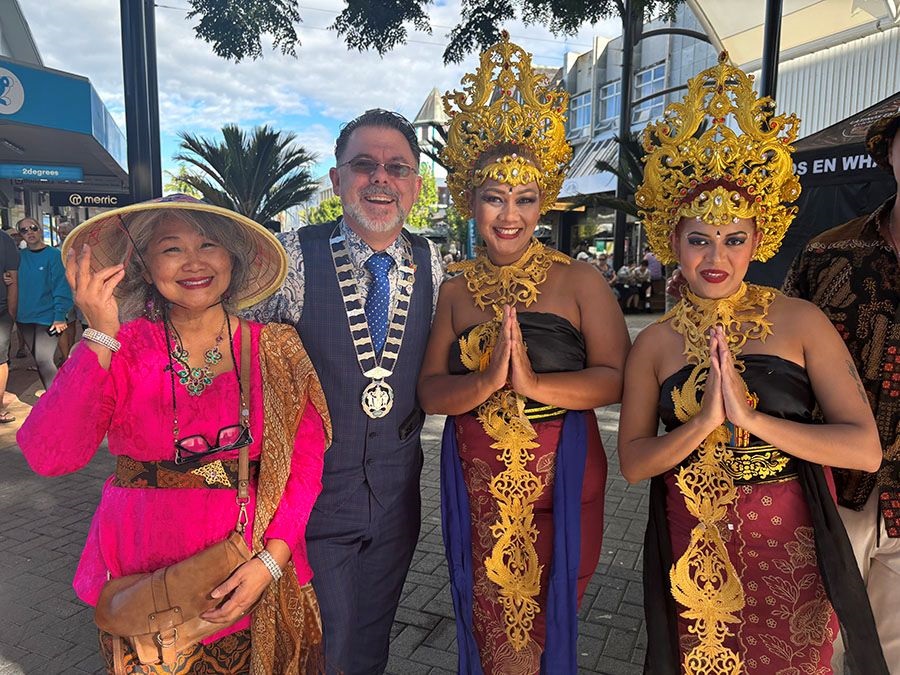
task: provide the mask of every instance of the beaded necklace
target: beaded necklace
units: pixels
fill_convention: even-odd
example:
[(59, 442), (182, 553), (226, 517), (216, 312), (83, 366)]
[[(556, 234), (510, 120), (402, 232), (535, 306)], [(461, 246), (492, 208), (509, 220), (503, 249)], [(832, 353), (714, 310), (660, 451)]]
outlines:
[[(180, 384), (184, 386), (191, 396), (200, 396), (212, 382), (213, 376), (211, 367), (219, 363), (223, 359), (219, 346), (224, 338), (225, 329), (228, 324), (228, 316), (226, 311), (224, 319), (213, 346), (204, 352), (204, 363), (200, 366), (191, 366), (189, 362), (190, 352), (184, 348), (182, 340), (177, 330), (170, 320), (166, 319), (166, 332), (169, 355), (176, 364), (171, 364), (173, 374), (178, 376)], [(169, 341), (169, 327), (174, 335), (174, 340)]]

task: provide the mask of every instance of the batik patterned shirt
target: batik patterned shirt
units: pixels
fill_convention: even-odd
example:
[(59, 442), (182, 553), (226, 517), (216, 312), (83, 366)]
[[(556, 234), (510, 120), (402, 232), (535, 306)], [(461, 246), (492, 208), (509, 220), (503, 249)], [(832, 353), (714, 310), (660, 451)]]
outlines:
[[(896, 253), (881, 232), (881, 225), (889, 217), (895, 196), (871, 214), (860, 217), (825, 232), (811, 240), (794, 262), (784, 284), (784, 293), (811, 301), (827, 315), (843, 339), (856, 365), (876, 420), (884, 455), (887, 460), (900, 460), (900, 346), (900, 267)], [(900, 488), (897, 466), (886, 461), (877, 474), (841, 469), (834, 469), (840, 505), (861, 510), (874, 486), (895, 490)]]

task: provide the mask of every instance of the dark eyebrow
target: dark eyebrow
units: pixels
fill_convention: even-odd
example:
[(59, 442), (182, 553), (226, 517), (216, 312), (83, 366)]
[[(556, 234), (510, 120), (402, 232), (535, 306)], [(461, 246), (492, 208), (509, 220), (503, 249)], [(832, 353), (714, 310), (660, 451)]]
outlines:
[[(405, 157), (398, 155), (399, 156), (394, 156), (388, 159), (386, 163), (401, 163), (411, 167), (415, 168), (414, 164), (409, 162)], [(367, 159), (378, 162), (373, 155), (363, 152), (356, 155), (347, 161), (353, 161), (359, 159)]]
[[(688, 236), (695, 235), (703, 237), (710, 237), (714, 235), (712, 235), (697, 231), (692, 231), (687, 233)], [(728, 236), (743, 235), (748, 236), (748, 232), (741, 230), (739, 231), (730, 233), (724, 236)]]
[[(504, 194), (508, 194), (507, 190), (500, 187), (492, 186), (490, 187), (484, 188), (484, 192)], [(516, 196), (529, 196), (537, 194), (537, 190), (533, 188), (529, 188), (520, 192), (516, 193)]]

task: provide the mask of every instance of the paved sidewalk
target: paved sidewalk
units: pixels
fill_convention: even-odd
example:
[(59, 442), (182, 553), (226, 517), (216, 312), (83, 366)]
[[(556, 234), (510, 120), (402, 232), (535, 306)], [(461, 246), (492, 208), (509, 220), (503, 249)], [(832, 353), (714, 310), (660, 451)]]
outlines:
[[(14, 431), (26, 414), (38, 386), (21, 361), (14, 361), (9, 388), (23, 400), (11, 408), (18, 422), (0, 427), (0, 542), (0, 675), (101, 673), (92, 611), (76, 599), (70, 583), (104, 479), (111, 473), (114, 464), (109, 454), (99, 451), (89, 466), (77, 474), (51, 479), (37, 477), (29, 469), (15, 444)], [(616, 405), (596, 412), (609, 462), (602, 557), (582, 603), (579, 626), (579, 674), (629, 675), (641, 673), (646, 639), (643, 624), (641, 578), (641, 547), (647, 507), (647, 485), (628, 486), (619, 474), (615, 450), (618, 414)], [(426, 675), (453, 674), (456, 669), (455, 629), (440, 528), (439, 497), (439, 444), (443, 418), (435, 417), (427, 420), (423, 436), (425, 463), (422, 478), (422, 531), (394, 625), (388, 673), (395, 675)], [(627, 317), (632, 336), (656, 317), (637, 315)]]

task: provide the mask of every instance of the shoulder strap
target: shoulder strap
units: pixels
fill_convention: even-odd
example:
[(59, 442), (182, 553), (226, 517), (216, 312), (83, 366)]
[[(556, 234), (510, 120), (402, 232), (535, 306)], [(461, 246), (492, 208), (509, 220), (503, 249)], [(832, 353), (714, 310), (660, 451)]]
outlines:
[[(240, 370), (239, 375), (241, 387), (240, 408), (239, 412), (242, 426), (249, 429), (250, 380), (251, 342), (249, 323), (239, 318), (239, 324), (241, 343)], [(246, 523), (246, 505), (249, 500), (249, 444), (239, 448), (238, 486), (237, 493), (237, 501), (241, 507), (238, 519), (237, 529), (243, 533), (243, 527)]]

